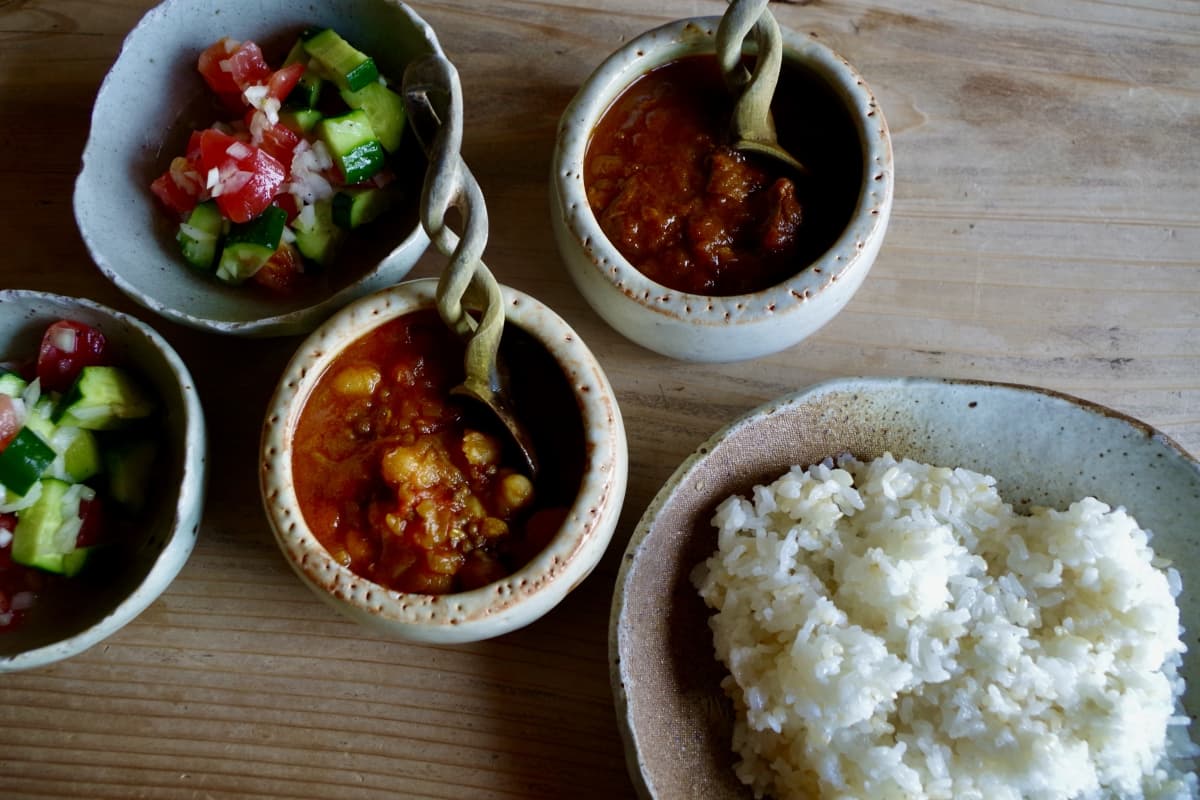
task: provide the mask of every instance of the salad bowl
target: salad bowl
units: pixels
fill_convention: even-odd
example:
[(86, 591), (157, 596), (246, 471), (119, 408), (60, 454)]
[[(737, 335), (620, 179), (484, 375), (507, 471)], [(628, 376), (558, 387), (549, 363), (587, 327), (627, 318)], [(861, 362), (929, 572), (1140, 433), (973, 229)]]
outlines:
[(85, 244), (101, 272), (136, 302), (174, 322), (217, 333), (250, 336), (292, 335), (307, 332), (347, 302), (400, 280), (424, 252), (429, 242), (417, 219), (417, 205), (426, 165), (418, 146), (403, 139), (393, 158), (400, 195), (395, 208), (366, 227), (351, 231), (334, 260), (303, 288), (283, 295), (248, 285), (229, 285), (187, 266), (176, 240), (179, 228), (151, 192), (150, 186), (186, 148), (192, 131), (206, 129), (216, 121), (216, 105), (197, 68), (198, 56), (223, 37), (259, 43), (268, 64), (279, 64), (300, 33), (314, 28), (332, 28), (375, 60), (380, 74), (398, 86), (408, 62), (422, 56), (445, 57), (433, 29), (405, 4), (396, 0), (338, 0), (317, 4), (272, 0), (248, 4), (232, 0), (167, 0), (149, 11), (129, 34), (98, 92), (74, 196), (74, 213)]
[[(133, 317), (88, 300), (32, 291), (0, 290), (0, 362), (21, 363), (38, 350), (46, 327), (65, 319), (98, 329), (117, 358), (142, 380), (157, 400), (160, 436), (155, 458), (157, 487), (111, 551), (120, 557), (109, 557), (72, 577), (44, 586), (22, 624), (0, 632), (0, 673), (43, 666), (77, 654), (105, 639), (134, 619), (161, 595), (185, 564), (197, 539), (206, 481), (205, 422), (199, 398), (188, 370), (171, 346), (150, 327)], [(111, 516), (106, 502), (104, 516)], [(13, 567), (7, 561), (0, 569)]]

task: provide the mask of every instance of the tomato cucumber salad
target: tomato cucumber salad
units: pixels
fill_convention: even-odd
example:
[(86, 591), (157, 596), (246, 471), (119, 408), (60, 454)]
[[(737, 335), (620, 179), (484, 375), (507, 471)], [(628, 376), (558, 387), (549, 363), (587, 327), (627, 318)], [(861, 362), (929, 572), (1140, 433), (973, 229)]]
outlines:
[(54, 576), (74, 576), (87, 566), (94, 555), (119, 540), (121, 529), (142, 509), (157, 452), (155, 418), (160, 404), (131, 371), (114, 364), (114, 354), (100, 330), (78, 322), (60, 319), (45, 330), (37, 354), (24, 366), (0, 364), (0, 631), (14, 629), (33, 606), (38, 595)]
[(375, 219), (395, 202), (394, 156), (401, 144), (406, 123), (403, 100), (387, 83), (374, 62), (331, 29), (310, 29), (301, 33), (279, 68), (270, 68), (256, 42), (222, 38), (199, 55), (198, 70), (230, 117), (191, 135), (184, 155), (173, 158), (167, 171), (152, 182), (151, 189), (179, 225), (176, 239), (186, 263), (231, 285), (251, 281), (281, 294), (298, 288), (307, 273), (329, 266), (344, 235)]

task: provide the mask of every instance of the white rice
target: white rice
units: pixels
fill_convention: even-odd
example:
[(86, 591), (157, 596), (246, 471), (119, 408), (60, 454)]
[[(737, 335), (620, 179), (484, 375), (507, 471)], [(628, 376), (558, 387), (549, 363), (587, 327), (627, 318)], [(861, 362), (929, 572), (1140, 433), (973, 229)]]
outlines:
[(1086, 497), (1063, 511), (1036, 508), (1030, 516), (1017, 515), (998, 495), (993, 478), (967, 470), (934, 467), (886, 455), (866, 464), (849, 458), (791, 471), (747, 498), (729, 497), (712, 520), (719, 531), (719, 550), (695, 571), (693, 580), (714, 614), (710, 621), (717, 655), (731, 672), (722, 685), (738, 710), (734, 733), (738, 777), (761, 798), (941, 798), (957, 800), (1196, 797), (1198, 784), (1186, 761), (1196, 754), (1176, 704), (1183, 691), (1177, 572), (1155, 560), (1147, 533), (1123, 510)]

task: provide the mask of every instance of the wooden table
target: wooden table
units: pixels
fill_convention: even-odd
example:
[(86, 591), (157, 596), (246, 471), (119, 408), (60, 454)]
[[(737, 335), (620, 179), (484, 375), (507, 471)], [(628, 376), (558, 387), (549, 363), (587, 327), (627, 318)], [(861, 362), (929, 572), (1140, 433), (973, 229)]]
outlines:
[[(778, 2), (773, 7), (783, 26), (816, 33), (858, 67), (877, 93), (894, 135), (897, 189), (890, 232), (871, 275), (845, 311), (810, 340), (770, 358), (719, 366), (673, 363), (621, 339), (587, 307), (565, 274), (550, 235), (547, 178), (557, 117), (579, 84), (607, 53), (643, 30), (675, 18), (722, 13), (715, 0), (586, 0), (453, 0), (416, 2), (461, 73), (468, 108), (464, 153), (487, 195), (492, 227), (487, 260), (503, 281), (543, 299), (575, 327), (606, 367), (622, 405), (631, 445), (630, 485), (620, 526), (606, 558), (588, 581), (545, 619), (516, 634), (469, 646), (418, 646), (380, 638), (335, 615), (297, 581), (275, 548), (258, 501), (254, 459), (262, 407), (297, 339), (247, 342), (203, 334), (159, 320), (110, 286), (90, 261), (72, 221), (71, 194), (96, 90), (127, 32), (150, 6), (149, 0), (4, 0), (0, 16), (0, 285), (93, 297), (153, 323), (182, 353), (198, 381), (210, 427), (211, 477), (200, 543), (173, 587), (132, 624), (85, 654), (54, 666), (0, 677), (0, 797), (615, 798), (632, 796), (612, 707), (605, 640), (617, 560), (644, 507), (681, 460), (722, 424), (764, 401), (821, 379), (853, 374), (953, 376), (1037, 384), (1081, 396), (1143, 419), (1200, 454), (1200, 6), (1186, 0), (981, 2), (930, 0), (913, 16), (899, 2)], [(430, 254), (413, 275), (433, 275), (441, 262)]]

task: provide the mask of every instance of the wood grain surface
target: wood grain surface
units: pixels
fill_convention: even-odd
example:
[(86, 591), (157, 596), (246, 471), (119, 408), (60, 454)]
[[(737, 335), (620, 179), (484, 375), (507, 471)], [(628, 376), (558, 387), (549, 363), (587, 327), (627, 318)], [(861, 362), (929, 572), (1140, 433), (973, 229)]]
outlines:
[[(92, 297), (151, 322), (185, 357), (198, 383), (209, 422), (212, 478), (197, 551), (172, 587), (134, 623), (80, 657), (49, 667), (0, 677), (0, 796), (8, 798), (620, 798), (632, 796), (612, 707), (605, 645), (611, 596), (619, 555), (647, 503), (681, 460), (721, 425), (766, 400), (827, 377), (859, 374), (952, 376), (1038, 384), (1111, 406), (1160, 428), (1193, 454), (1200, 451), (1200, 5), (1192, 0), (925, 0), (921, 3), (817, 0), (773, 4), (782, 25), (817, 35), (859, 67), (878, 97), (894, 135), (897, 189), (889, 235), (872, 273), (846, 310), (813, 338), (778, 355), (739, 364), (699, 365), (671, 362), (621, 339), (588, 308), (564, 272), (550, 234), (547, 180), (557, 118), (577, 87), (607, 54), (634, 35), (670, 19), (722, 13), (720, 0), (450, 0), (412, 4), (434, 27), (462, 77), (467, 106), (464, 155), (483, 186), (492, 222), (487, 262), (503, 281), (550, 304), (578, 331), (603, 363), (620, 399), (631, 444), (630, 485), (620, 526), (602, 565), (562, 606), (525, 631), (466, 647), (417, 646), (380, 638), (335, 615), (294, 578), (275, 548), (257, 497), (255, 457), (262, 408), (297, 339), (245, 342), (175, 327), (130, 302), (91, 264), (72, 219), (71, 196), (94, 95), (124, 36), (151, 4), (146, 0), (0, 0), (0, 285)], [(435, 275), (441, 262), (427, 254), (413, 275)]]

